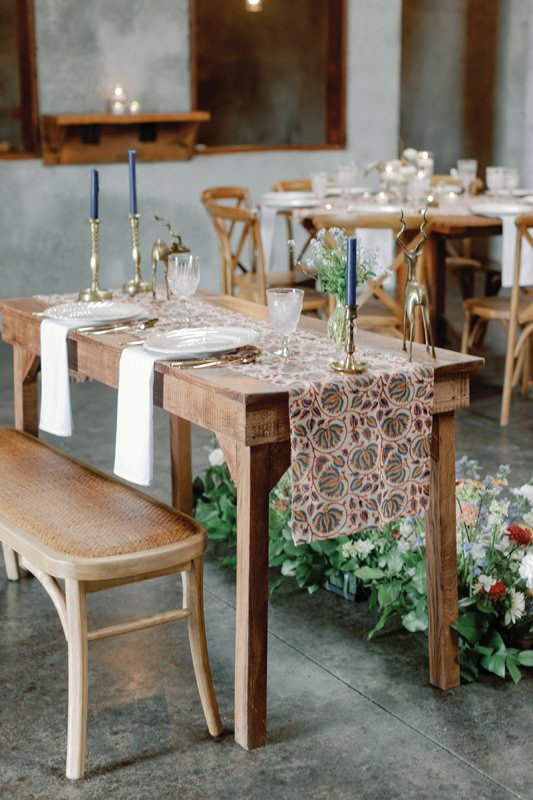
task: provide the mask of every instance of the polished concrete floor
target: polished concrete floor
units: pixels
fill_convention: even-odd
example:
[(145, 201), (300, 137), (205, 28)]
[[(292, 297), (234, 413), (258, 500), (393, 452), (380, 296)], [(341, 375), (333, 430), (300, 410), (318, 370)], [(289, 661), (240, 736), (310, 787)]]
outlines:
[[(428, 685), (427, 638), (396, 628), (367, 641), (371, 618), (365, 608), (322, 591), (310, 597), (287, 585), (271, 598), (269, 613), (269, 742), (264, 748), (247, 753), (232, 741), (233, 705), (234, 575), (208, 556), (206, 568), (206, 621), (214, 680), (227, 732), (215, 742), (207, 734), (193, 679), (185, 628), (175, 624), (92, 644), (90, 656), (90, 699), (86, 778), (74, 783), (64, 778), (67, 697), (65, 644), (52, 603), (34, 579), (9, 584), (0, 569), (0, 800), (170, 799), (183, 800), (289, 798), (355, 800), (484, 800), (533, 797), (531, 760), (533, 676), (526, 676), (518, 686), (484, 677), (480, 682), (444, 693)], [(532, 475), (533, 399), (517, 397), (513, 402), (512, 423), (506, 430), (498, 426), (502, 357), (502, 339), (492, 332), (487, 341), (488, 367), (472, 379), (472, 407), (457, 413), (457, 455), (469, 454), (491, 471), (500, 463), (511, 463), (513, 482), (518, 485)], [(112, 467), (115, 394), (93, 383), (73, 386), (76, 435), (58, 444), (108, 471)], [(94, 624), (174, 605), (180, 581), (168, 578), (114, 591), (90, 597), (90, 613)], [(156, 414), (156, 496), (168, 500), (167, 420)], [(11, 424), (10, 351), (0, 345), (0, 424)], [(195, 468), (205, 465), (209, 436), (195, 430)]]

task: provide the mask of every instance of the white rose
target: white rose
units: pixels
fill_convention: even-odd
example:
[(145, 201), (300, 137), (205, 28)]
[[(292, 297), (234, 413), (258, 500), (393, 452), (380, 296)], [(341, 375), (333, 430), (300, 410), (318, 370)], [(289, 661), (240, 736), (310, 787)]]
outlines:
[(418, 151), (414, 148), (405, 148), (402, 154), (404, 158), (408, 161), (415, 162), (418, 158)]
[(360, 539), (355, 541), (354, 547), (357, 553), (363, 556), (367, 556), (375, 547), (374, 543), (369, 540)]
[(526, 484), (516, 490), (516, 494), (520, 495), (524, 497), (533, 505), (533, 486), (529, 484)]
[(225, 459), (221, 448), (216, 448), (209, 454), (208, 458), (210, 465), (214, 467), (216, 466), (220, 466), (225, 463)]
[(519, 573), (520, 577), (524, 580), (528, 589), (533, 589), (533, 552), (528, 552), (523, 558), (520, 565), (519, 569)]

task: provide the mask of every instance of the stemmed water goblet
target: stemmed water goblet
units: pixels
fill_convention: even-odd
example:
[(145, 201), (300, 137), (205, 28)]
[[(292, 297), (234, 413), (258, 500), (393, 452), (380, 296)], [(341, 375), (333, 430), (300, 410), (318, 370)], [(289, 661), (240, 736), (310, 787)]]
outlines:
[(275, 351), (276, 354), (285, 357), (289, 356), (289, 344), (290, 334), (296, 330), (300, 316), (304, 297), (304, 290), (293, 288), (273, 288), (266, 291), (268, 309), (271, 322), (274, 332), (281, 335), (281, 345), (280, 349)]
[(189, 324), (192, 318), (192, 314), (189, 302), (190, 297), (195, 293), (198, 287), (200, 278), (200, 266), (199, 257), (188, 253), (174, 253), (169, 255), (168, 260), (168, 283), (172, 292), (179, 300), (177, 321), (182, 321)]

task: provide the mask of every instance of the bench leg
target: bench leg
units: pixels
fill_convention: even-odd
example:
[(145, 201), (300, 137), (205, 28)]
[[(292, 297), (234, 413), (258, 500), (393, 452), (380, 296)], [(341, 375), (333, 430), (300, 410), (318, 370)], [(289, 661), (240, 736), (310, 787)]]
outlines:
[(202, 705), (209, 731), (214, 737), (222, 734), (223, 726), (220, 716), (213, 684), (209, 662), (205, 630), (203, 603), (203, 558), (193, 560), (190, 572), (182, 573), (184, 589), (184, 607), (191, 611), (188, 624), (189, 638), (195, 675)]
[(13, 550), (3, 543), (2, 547), (6, 573), (8, 580), (18, 581), (20, 577), (17, 554)]
[(72, 579), (66, 579), (65, 584), (67, 621), (68, 657), (68, 722), (66, 776), (71, 779), (81, 778), (84, 772), (86, 741), (88, 690), (88, 638), (85, 587), (83, 583)]

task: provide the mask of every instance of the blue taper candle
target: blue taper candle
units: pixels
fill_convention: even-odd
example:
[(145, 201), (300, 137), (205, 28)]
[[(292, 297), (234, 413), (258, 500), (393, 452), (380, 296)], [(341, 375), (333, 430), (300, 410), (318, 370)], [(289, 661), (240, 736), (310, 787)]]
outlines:
[(92, 168), (91, 173), (91, 195), (90, 218), (93, 219), (98, 219), (98, 205), (99, 183), (98, 171), (94, 168)]
[(356, 274), (357, 270), (357, 237), (347, 237), (347, 255), (346, 278), (346, 305), (353, 308), (356, 304), (356, 288), (357, 278)]
[(137, 214), (137, 201), (136, 178), (136, 152), (133, 148), (128, 150), (129, 174), (130, 204), (130, 214)]

